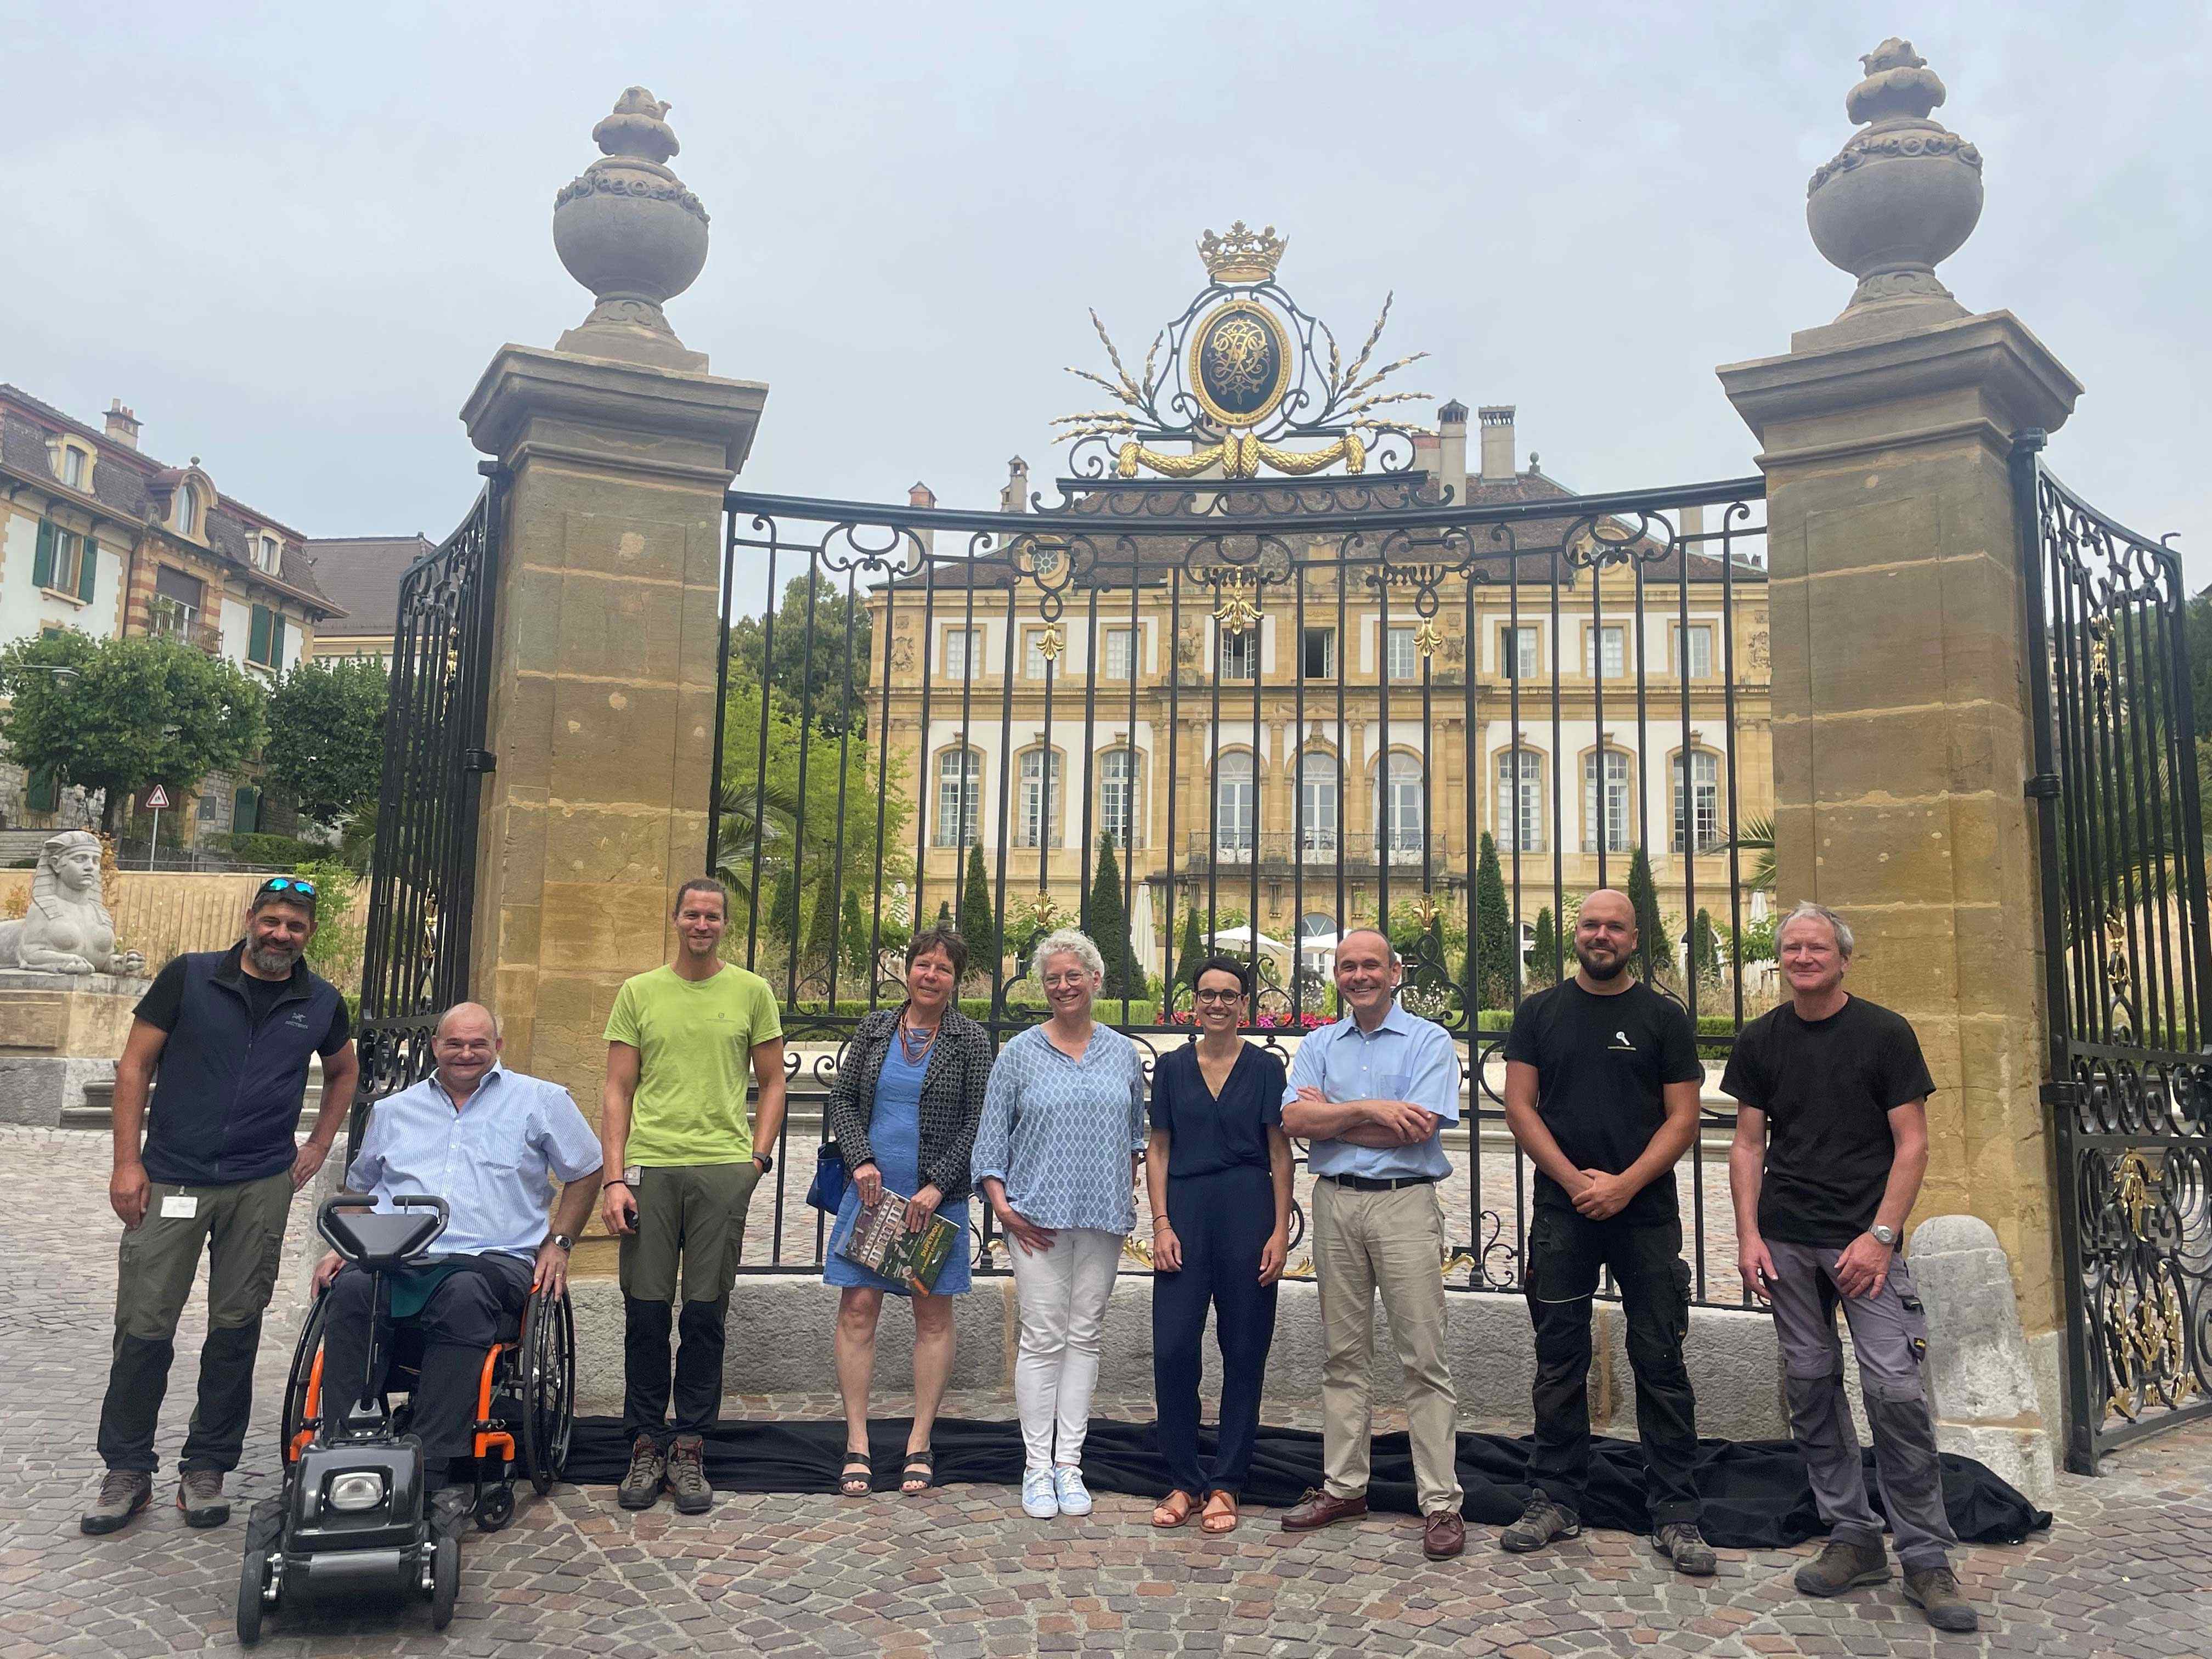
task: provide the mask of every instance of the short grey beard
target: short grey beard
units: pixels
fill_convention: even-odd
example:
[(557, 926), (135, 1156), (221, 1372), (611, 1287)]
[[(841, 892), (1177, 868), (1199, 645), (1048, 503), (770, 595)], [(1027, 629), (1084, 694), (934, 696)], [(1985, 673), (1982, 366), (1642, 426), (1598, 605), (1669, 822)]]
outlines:
[(252, 967), (264, 975), (288, 975), (302, 954), (301, 950), (281, 945), (257, 946), (249, 945), (247, 953)]

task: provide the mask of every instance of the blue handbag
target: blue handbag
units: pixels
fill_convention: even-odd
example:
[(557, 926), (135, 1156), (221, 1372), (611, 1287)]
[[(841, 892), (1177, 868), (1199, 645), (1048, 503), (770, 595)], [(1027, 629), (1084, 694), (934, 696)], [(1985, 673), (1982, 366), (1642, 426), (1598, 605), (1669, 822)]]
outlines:
[(825, 1140), (818, 1147), (815, 1171), (806, 1194), (806, 1203), (833, 1217), (839, 1212), (850, 1178), (841, 1149), (834, 1140)]

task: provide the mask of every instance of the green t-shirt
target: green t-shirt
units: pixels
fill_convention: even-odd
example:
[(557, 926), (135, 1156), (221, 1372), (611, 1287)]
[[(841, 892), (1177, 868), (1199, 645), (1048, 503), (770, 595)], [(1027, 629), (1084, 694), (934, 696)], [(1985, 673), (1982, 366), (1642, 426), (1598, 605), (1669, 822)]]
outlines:
[(626, 980), (617, 994), (605, 1037), (638, 1048), (641, 1060), (623, 1164), (645, 1167), (739, 1163), (753, 1157), (753, 1142), (745, 1108), (753, 1046), (782, 1036), (779, 1011), (769, 985), (755, 973), (726, 963), (709, 979), (690, 981), (666, 965)]

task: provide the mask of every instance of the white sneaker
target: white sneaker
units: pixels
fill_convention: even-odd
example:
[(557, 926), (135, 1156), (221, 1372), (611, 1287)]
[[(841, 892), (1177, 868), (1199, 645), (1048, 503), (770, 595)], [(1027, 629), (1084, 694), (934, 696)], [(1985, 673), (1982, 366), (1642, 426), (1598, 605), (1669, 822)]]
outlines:
[(1043, 1519), (1054, 1518), (1061, 1512), (1061, 1502), (1056, 1491), (1054, 1473), (1046, 1469), (1030, 1469), (1024, 1477), (1022, 1504), (1024, 1513), (1031, 1518)]
[(1093, 1508), (1092, 1499), (1083, 1480), (1079, 1467), (1055, 1465), (1051, 1474), (1060, 1513), (1080, 1517), (1091, 1514)]

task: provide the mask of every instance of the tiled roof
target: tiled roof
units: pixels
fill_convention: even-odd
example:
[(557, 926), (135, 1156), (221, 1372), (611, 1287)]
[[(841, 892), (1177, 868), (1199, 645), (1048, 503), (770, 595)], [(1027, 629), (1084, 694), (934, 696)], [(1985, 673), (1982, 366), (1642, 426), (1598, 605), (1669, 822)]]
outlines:
[(368, 537), (311, 539), (304, 544), (305, 557), (313, 561), (323, 591), (345, 607), (347, 619), (342, 627), (325, 628), (324, 633), (344, 636), (389, 637), (394, 631), (400, 580), (410, 564), (434, 550), (436, 544), (419, 534), (395, 537)]
[[(15, 402), (37, 417), (35, 421), (13, 410), (0, 412), (0, 465), (42, 475), (49, 472), (45, 422), (91, 440), (96, 458), (91, 481), (94, 498), (113, 512), (146, 520), (152, 516), (148, 479), (165, 471), (158, 460), (136, 451), (129, 452), (143, 467), (124, 459), (106, 434), (12, 385), (0, 381), (0, 398)], [(248, 538), (252, 528), (264, 525), (281, 533), (288, 546), (275, 579), (331, 611), (337, 609), (319, 582), (310, 560), (295, 549), (299, 535), (266, 515), (226, 497), (211, 504), (204, 514), (204, 530), (210, 549), (221, 559), (264, 575), (253, 563)]]

